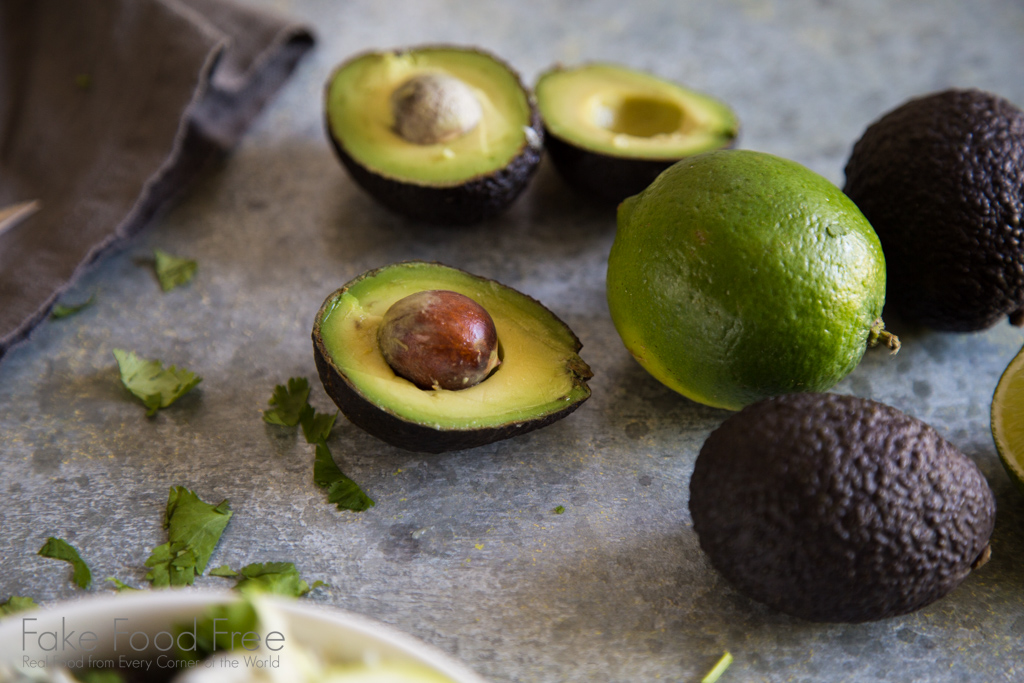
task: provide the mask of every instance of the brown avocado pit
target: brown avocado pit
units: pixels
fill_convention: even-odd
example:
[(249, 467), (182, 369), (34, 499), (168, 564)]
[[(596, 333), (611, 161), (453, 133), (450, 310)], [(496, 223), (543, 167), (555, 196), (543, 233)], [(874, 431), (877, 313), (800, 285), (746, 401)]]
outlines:
[[(324, 388), (350, 421), (388, 443), (409, 450), (434, 453), (475, 447), (522, 434), (555, 422), (576, 410), (590, 395), (591, 370), (578, 354), (581, 344), (568, 326), (535, 299), (497, 282), (437, 263), (413, 261), (398, 263), (364, 273), (329, 295), (316, 316), (312, 333), (315, 360)], [(476, 384), (456, 390), (442, 388), (432, 377), (428, 388), (422, 388), (395, 371), (386, 359), (380, 343), (381, 329), (392, 307), (411, 296), (437, 290), (458, 294), (480, 305), (492, 319), (501, 363)], [(414, 298), (412, 308), (420, 312), (425, 307)], [(406, 331), (396, 335), (407, 343), (411, 338)]]
[(516, 72), (498, 58), (480, 50), (450, 46), (424, 46), (404, 50), (372, 52), (357, 55), (336, 68), (327, 82), (325, 94), (326, 130), (338, 156), (354, 180), (385, 207), (411, 218), (433, 223), (457, 225), (473, 224), (501, 213), (521, 194), (539, 166), (544, 135), (532, 96), (525, 88)]
[(500, 364), (497, 333), (492, 319), (484, 308), (467, 296), (447, 290), (429, 290), (411, 294), (392, 305), (385, 314), (378, 331), (378, 342), (384, 358), (395, 373), (409, 380), (422, 390), (437, 388), (456, 391), (474, 386), (483, 380)]

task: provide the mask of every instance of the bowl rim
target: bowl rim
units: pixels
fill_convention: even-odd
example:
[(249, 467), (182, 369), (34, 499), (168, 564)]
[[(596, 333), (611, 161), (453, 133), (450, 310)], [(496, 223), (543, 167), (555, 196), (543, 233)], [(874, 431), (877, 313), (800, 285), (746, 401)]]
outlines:
[[(22, 619), (36, 619), (32, 626), (35, 632), (59, 630), (63, 624), (80, 624), (87, 620), (133, 618), (159, 621), (161, 614), (167, 614), (168, 621), (185, 616), (199, 615), (206, 608), (235, 601), (242, 597), (238, 592), (222, 590), (196, 590), (172, 588), (83, 596), (41, 606), (37, 609), (17, 613), (0, 618), (0, 665), (7, 664), (16, 670), (39, 674), (39, 668), (27, 669), (22, 666), (23, 655), (32, 648), (24, 649), (23, 632), (26, 627)], [(394, 627), (362, 614), (333, 606), (313, 602), (268, 595), (258, 599), (269, 604), (290, 622), (345, 632), (359, 636), (391, 651), (389, 658), (418, 663), (449, 678), (455, 683), (488, 683), (482, 677), (444, 651)], [(99, 650), (105, 641), (99, 640)]]

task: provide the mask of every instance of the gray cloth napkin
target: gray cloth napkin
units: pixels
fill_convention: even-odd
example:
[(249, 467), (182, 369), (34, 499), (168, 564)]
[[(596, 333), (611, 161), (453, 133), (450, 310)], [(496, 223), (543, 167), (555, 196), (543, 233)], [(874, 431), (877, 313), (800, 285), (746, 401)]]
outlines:
[(234, 145), (252, 119), (283, 82), (313, 42), (311, 32), (278, 16), (220, 0), (0, 0), (0, 209), (36, 199), (38, 211), (0, 231), (0, 357), (45, 317), (57, 298), (84, 269), (138, 231), (181, 190), (203, 165)]

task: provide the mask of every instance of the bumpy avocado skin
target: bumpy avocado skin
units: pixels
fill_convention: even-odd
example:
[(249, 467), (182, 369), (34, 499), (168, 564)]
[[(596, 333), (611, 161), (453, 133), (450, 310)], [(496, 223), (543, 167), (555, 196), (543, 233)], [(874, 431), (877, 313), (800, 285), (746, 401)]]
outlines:
[(355, 182), (382, 205), (395, 212), (412, 219), (440, 225), (470, 225), (498, 216), (524, 191), (535, 173), (540, 162), (543, 146), (542, 127), (535, 111), (531, 127), (538, 133), (535, 142), (524, 144), (519, 154), (505, 167), (490, 174), (476, 177), (456, 186), (440, 187), (415, 184), (376, 173), (360, 164), (351, 157), (334, 136), (329, 137), (340, 160)]
[(884, 404), (851, 396), (806, 393), (786, 395), (756, 403), (735, 414), (710, 435), (699, 454), (690, 485), (690, 510), (700, 543), (714, 567), (745, 595), (791, 615), (818, 622), (864, 622), (908, 613), (941, 598), (964, 580), (975, 564), (985, 561), (995, 518), (995, 499), (983, 475), (974, 463), (924, 423)]
[(879, 234), (888, 266), (887, 306), (909, 321), (942, 331), (972, 331), (988, 328), (1007, 315), (1017, 324), (1024, 316), (1024, 224), (1024, 113), (1005, 99), (977, 90), (949, 90), (911, 100), (871, 124), (854, 147), (846, 168), (846, 194), (857, 204)]
[[(591, 200), (607, 205), (614, 206), (626, 198), (640, 193), (648, 186), (665, 170), (674, 164), (679, 159), (663, 160), (639, 159), (612, 156), (590, 151), (563, 140), (545, 130), (546, 149), (556, 170), (570, 188)], [(724, 148), (732, 148), (731, 143)]]

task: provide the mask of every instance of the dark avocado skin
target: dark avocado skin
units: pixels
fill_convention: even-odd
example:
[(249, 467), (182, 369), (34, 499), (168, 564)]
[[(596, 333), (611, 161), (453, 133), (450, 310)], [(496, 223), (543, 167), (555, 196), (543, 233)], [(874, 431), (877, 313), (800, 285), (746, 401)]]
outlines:
[(887, 306), (908, 321), (938, 330), (964, 332), (988, 328), (1006, 316), (1019, 325), (1024, 299), (1024, 113), (1002, 97), (976, 90), (949, 90), (911, 100), (872, 123), (854, 147), (846, 168), (845, 192), (860, 208), (879, 235), (887, 263)]
[(941, 598), (964, 580), (977, 560), (985, 561), (995, 518), (995, 499), (983, 475), (974, 463), (924, 423), (884, 404), (850, 396), (804, 393), (773, 398), (751, 405), (731, 417), (710, 435), (699, 454), (690, 484), (690, 511), (701, 546), (717, 570), (743, 594), (788, 614), (818, 622), (864, 622), (908, 613)]
[[(337, 155), (356, 183), (386, 208), (415, 220), (444, 225), (468, 225), (480, 222), (500, 214), (524, 191), (537, 169), (541, 158), (542, 145), (525, 144), (518, 154), (506, 167), (487, 175), (477, 176), (458, 186), (439, 187), (416, 184), (378, 174), (360, 164), (351, 157), (332, 134), (330, 138)], [(543, 135), (538, 116), (533, 112), (533, 126), (539, 137)]]
[[(363, 395), (349, 379), (331, 360), (320, 331), (321, 317), (318, 313), (312, 332), (314, 358), (320, 379), (326, 392), (350, 421), (369, 433), (394, 446), (416, 452), (436, 453), (473, 448), (520, 435), (551, 424), (571, 414), (589, 397), (589, 390), (583, 398), (573, 403), (567, 401), (564, 409), (529, 420), (507, 423), (497, 427), (460, 430), (442, 430), (412, 422), (382, 408)], [(379, 273), (383, 268), (366, 272), (327, 297), (325, 304), (339, 296), (356, 283)], [(580, 365), (573, 368), (579, 382), (584, 384), (594, 375), (589, 367), (580, 360)], [(581, 342), (564, 322), (554, 317), (568, 331), (573, 342), (573, 351), (578, 352), (582, 347)], [(403, 265), (399, 263), (385, 268)]]
[[(613, 156), (585, 149), (558, 137), (545, 130), (545, 145), (552, 162), (559, 174), (570, 188), (589, 199), (608, 206), (614, 206), (628, 197), (638, 194), (648, 187), (661, 173), (680, 159), (656, 160)], [(734, 141), (720, 149), (731, 148), (735, 145)]]
[(314, 356), (319, 376), (328, 394), (346, 417), (354, 424), (391, 445), (411, 451), (430, 453), (436, 453), (473, 448), (520, 435), (548, 425), (561, 419), (575, 411), (583, 401), (568, 405), (562, 410), (530, 421), (509, 423), (500, 427), (468, 430), (438, 430), (407, 421), (389, 412), (383, 410), (360, 394), (329, 361), (322, 349), (322, 344), (314, 331)]

